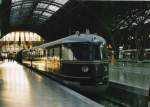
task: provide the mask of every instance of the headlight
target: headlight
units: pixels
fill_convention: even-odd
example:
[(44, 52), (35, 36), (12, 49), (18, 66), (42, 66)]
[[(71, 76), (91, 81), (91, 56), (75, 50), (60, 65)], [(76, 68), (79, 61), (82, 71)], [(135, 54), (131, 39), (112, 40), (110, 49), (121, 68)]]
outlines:
[(81, 70), (84, 72), (88, 72), (89, 70), (88, 66), (82, 66)]

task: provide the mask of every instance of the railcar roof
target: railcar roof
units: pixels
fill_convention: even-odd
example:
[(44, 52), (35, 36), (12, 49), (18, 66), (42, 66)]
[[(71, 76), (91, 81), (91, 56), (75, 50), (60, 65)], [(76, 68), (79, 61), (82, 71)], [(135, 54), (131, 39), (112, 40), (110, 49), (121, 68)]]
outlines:
[(75, 34), (61, 39), (59, 39), (55, 41), (43, 44), (39, 46), (33, 47), (32, 49), (40, 48), (44, 48), (56, 45), (68, 43), (72, 43), (83, 42), (96, 43), (101, 42), (102, 43), (106, 43), (105, 39), (103, 37), (93, 34), (83, 34), (77, 35)]

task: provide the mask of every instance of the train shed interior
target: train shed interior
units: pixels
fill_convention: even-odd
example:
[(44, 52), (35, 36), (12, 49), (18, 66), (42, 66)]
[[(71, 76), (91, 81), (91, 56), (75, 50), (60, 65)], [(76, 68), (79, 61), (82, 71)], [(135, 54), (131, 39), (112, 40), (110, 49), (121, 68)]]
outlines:
[[(150, 1), (113, 1), (109, 0), (105, 1), (95, 0), (0, 0), (0, 94), (0, 106), (5, 107), (14, 107), (19, 104), (22, 107), (47, 107), (51, 106), (62, 107), (94, 107), (118, 107), (150, 107), (150, 74), (149, 70), (150, 66)], [(34, 56), (36, 49), (43, 47), (46, 50), (54, 46), (49, 47), (44, 43), (49, 43), (53, 41), (57, 42), (56, 40), (74, 35), (87, 34), (91, 34), (102, 37), (106, 42), (107, 54), (108, 58), (106, 63), (105, 59), (103, 62), (94, 61), (89, 63), (102, 63), (108, 64), (108, 68), (104, 67), (103, 69), (107, 69), (109, 72), (108, 77), (109, 84), (108, 89), (103, 92), (98, 92), (101, 90), (94, 87), (90, 93), (92, 87), (82, 86), (75, 84), (67, 86), (61, 83), (62, 86), (59, 86), (59, 82), (51, 81), (47, 75), (45, 76), (31, 67), (35, 60), (32, 59), (32, 55)], [(23, 50), (31, 55), (27, 54), (30, 63), (27, 68), (19, 63), (20, 58), (18, 62), (13, 59), (17, 57), (17, 54)], [(49, 63), (46, 58), (41, 55), (43, 58), (41, 63), (37, 57), (36, 67), (40, 63), (39, 67), (44, 66), (42, 69), (46, 71), (50, 70), (45, 68)], [(63, 47), (52, 49), (54, 55), (55, 50), (67, 49), (71, 47), (71, 44)], [(82, 71), (86, 72), (90, 69), (86, 66), (82, 66)], [(49, 55), (49, 51), (43, 51), (43, 54)], [(7, 57), (13, 55), (11, 62)], [(60, 61), (60, 59), (55, 56), (55, 60)], [(62, 51), (58, 53), (62, 58)], [(72, 64), (77, 64), (79, 60), (77, 60)], [(80, 64), (86, 63), (83, 60)], [(4, 61), (1, 56), (5, 56)], [(68, 63), (66, 60), (62, 63)], [(94, 70), (99, 68), (95, 66)], [(33, 84), (35, 80), (37, 84)], [(11, 95), (11, 91), (15, 93)], [(21, 101), (17, 101), (20, 97)], [(78, 46), (82, 49), (79, 43)], [(44, 102), (39, 102), (44, 99)], [(14, 50), (12, 53), (10, 49)], [(37, 91), (34, 91), (35, 87)], [(49, 103), (53, 102), (52, 105)], [(17, 75), (17, 70), (19, 71)], [(65, 81), (65, 83), (69, 83)]]

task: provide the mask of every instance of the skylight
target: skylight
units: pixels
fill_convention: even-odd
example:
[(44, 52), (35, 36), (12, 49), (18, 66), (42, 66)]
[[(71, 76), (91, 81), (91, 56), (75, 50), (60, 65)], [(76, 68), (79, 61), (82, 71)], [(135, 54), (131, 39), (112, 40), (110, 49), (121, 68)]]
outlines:
[(49, 4), (39, 3), (38, 2), (37, 8), (46, 8), (48, 5)]
[(23, 4), (22, 7), (25, 8), (30, 7), (34, 4), (30, 3), (25, 3), (27, 4)]
[(43, 15), (49, 17), (53, 15), (47, 12), (44, 12)]
[(38, 11), (36, 10), (32, 13), (37, 14), (41, 14), (42, 12), (43, 11)]
[(150, 22), (150, 19), (149, 18), (145, 20), (144, 24), (146, 24)]
[(53, 0), (58, 3), (63, 4), (67, 3), (69, 0)]
[(12, 7), (12, 9), (17, 9), (21, 7), (19, 4), (18, 6)]
[[(11, 14), (10, 19), (10, 25), (15, 25), (26, 22), (29, 20), (30, 20), (29, 24), (33, 22), (35, 22), (34, 24), (38, 23), (39, 20), (41, 24), (42, 23), (43, 23), (48, 19), (56, 12), (66, 3), (70, 0), (39, 0), (39, 3), (38, 0), (11, 0), (11, 9), (10, 16)], [(37, 21), (34, 21), (35, 20)]]
[(49, 5), (48, 10), (50, 10), (55, 12), (60, 8), (58, 7), (53, 5)]
[(23, 1), (21, 0), (12, 0), (12, 3), (20, 1)]

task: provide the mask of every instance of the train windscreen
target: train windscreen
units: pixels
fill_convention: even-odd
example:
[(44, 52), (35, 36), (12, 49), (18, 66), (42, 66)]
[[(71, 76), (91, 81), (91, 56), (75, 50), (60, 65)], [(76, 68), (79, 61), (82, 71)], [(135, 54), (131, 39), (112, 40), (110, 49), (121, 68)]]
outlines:
[(101, 43), (100, 48), (101, 59), (106, 60), (108, 59), (108, 51), (105, 44), (102, 44)]
[(65, 44), (64, 43), (62, 52), (63, 56), (62, 54), (64, 60), (101, 60), (104, 56), (100, 54), (105, 54), (103, 53), (102, 53), (100, 48), (100, 44), (96, 44), (82, 43), (75, 43), (73, 44)]

